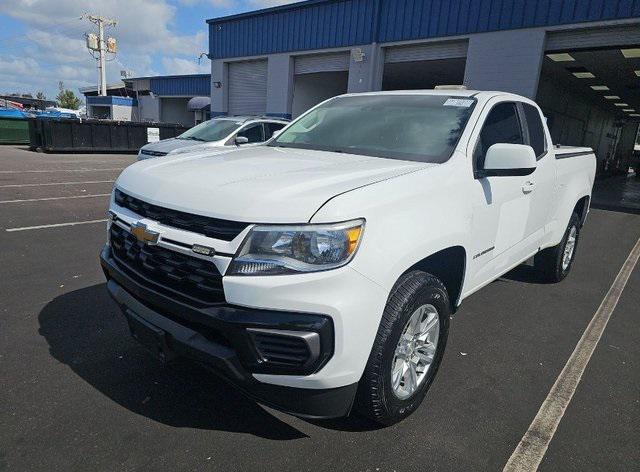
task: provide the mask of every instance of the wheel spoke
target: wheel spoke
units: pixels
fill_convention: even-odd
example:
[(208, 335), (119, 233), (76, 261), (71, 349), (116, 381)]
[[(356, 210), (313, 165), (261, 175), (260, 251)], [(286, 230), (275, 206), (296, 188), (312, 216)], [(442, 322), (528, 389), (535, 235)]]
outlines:
[(421, 324), (420, 331), (420, 335), (421, 337), (427, 335), (439, 322), (437, 315), (436, 315), (429, 319), (430, 318), (428, 318), (424, 320)]
[(424, 309), (419, 309), (414, 313), (409, 321), (409, 330), (411, 334), (415, 334), (419, 332), (421, 320), (423, 315)]
[(401, 359), (396, 359), (393, 371), (392, 378), (392, 387), (394, 390), (398, 388), (403, 377), (404, 369), (405, 362)]
[(432, 344), (431, 344), (420, 347), (420, 348), (416, 350), (416, 354), (422, 363), (428, 366), (433, 362), (434, 355), (435, 353), (435, 349)]
[(408, 376), (408, 388), (409, 393), (413, 393), (417, 387), (417, 381), (418, 383), (417, 376), (416, 367), (413, 363), (409, 363)]

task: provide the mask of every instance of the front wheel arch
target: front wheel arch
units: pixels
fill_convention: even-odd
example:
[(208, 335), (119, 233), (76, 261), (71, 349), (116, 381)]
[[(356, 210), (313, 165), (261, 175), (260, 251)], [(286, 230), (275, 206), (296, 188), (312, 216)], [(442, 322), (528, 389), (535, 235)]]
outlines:
[(414, 264), (401, 274), (398, 280), (411, 271), (418, 270), (431, 274), (439, 279), (445, 287), (449, 296), (452, 312), (455, 312), (459, 301), (462, 290), (466, 268), (466, 252), (464, 247), (458, 245), (449, 247), (436, 252), (422, 259)]

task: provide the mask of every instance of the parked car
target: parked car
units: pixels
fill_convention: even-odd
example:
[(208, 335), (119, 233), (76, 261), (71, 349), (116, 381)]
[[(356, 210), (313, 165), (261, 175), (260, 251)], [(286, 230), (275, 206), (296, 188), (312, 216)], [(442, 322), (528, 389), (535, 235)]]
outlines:
[(366, 93), (337, 96), (308, 111), (265, 145), (223, 153), (218, 160), (199, 155), (131, 165), (118, 177), (110, 204), (109, 239), (100, 256), (110, 293), (124, 311), (133, 336), (165, 360), (183, 355), (206, 365), (260, 402), (303, 417), (340, 417), (356, 410), (380, 423), (391, 424), (411, 414), (422, 402), (443, 358), (451, 315), (465, 298), (533, 256), (541, 276), (554, 283), (563, 280), (571, 269), (594, 182), (596, 159), (590, 148), (554, 147), (539, 107), (529, 99), (509, 93), (439, 90)]
[(221, 150), (237, 146), (248, 146), (260, 144), (271, 138), (274, 133), (283, 128), (289, 120), (250, 116), (217, 117), (197, 125), (176, 137), (146, 144), (140, 150), (138, 154), (138, 161), (154, 157), (190, 152), (200, 152), (217, 148)]

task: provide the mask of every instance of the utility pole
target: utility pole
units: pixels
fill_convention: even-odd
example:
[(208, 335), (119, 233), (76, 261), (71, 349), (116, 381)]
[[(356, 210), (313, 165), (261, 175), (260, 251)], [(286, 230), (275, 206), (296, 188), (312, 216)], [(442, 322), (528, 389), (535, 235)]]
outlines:
[(87, 34), (87, 47), (92, 51), (98, 53), (99, 84), (98, 93), (101, 96), (107, 96), (106, 85), (106, 58), (107, 52), (115, 54), (116, 50), (116, 39), (110, 38), (105, 42), (104, 35), (104, 30), (105, 26), (116, 26), (116, 20), (96, 15), (85, 15), (87, 19), (98, 26), (98, 35), (92, 34)]

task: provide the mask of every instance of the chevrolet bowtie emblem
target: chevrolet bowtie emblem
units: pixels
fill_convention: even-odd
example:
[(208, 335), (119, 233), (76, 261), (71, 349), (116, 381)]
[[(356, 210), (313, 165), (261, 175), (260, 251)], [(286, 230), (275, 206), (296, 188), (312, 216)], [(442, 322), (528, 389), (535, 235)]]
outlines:
[(153, 245), (157, 244), (159, 237), (159, 233), (154, 231), (149, 230), (145, 224), (138, 222), (131, 226), (131, 233), (135, 236), (137, 240), (146, 244)]

